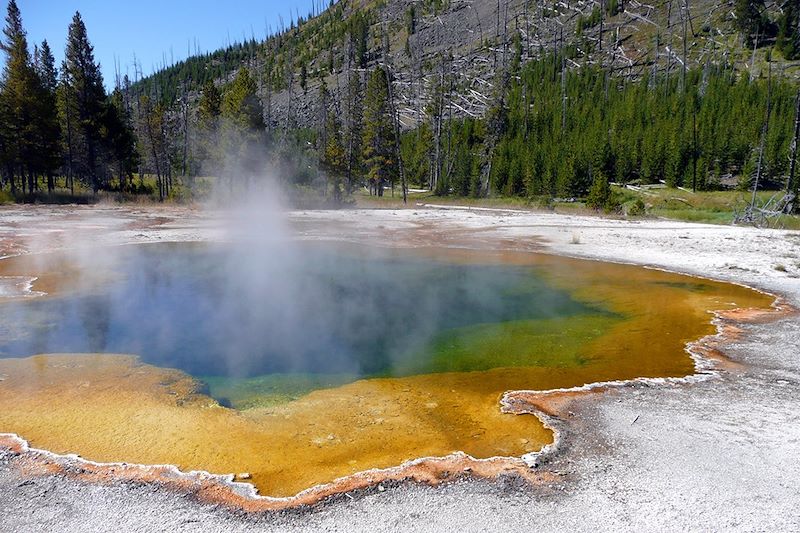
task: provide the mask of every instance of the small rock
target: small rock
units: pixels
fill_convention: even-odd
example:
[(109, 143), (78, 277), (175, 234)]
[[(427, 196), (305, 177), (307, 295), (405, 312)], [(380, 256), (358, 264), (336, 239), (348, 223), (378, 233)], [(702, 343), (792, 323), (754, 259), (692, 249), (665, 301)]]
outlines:
[(240, 480), (247, 480), (252, 479), (252, 475), (249, 473), (243, 472), (245, 473), (240, 473), (236, 475), (236, 478)]
[(378, 484), (377, 488), (379, 492), (384, 492), (385, 490), (385, 489), (382, 484)]

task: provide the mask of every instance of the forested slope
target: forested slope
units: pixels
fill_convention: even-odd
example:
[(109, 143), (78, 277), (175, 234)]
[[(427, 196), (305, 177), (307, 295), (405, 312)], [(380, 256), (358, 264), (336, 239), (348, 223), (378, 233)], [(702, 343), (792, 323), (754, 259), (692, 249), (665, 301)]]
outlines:
[[(92, 121), (66, 114), (71, 79), (61, 70), (62, 90), (51, 91), (57, 103), (60, 154), (55, 163), (25, 170), (19, 151), (6, 158), (4, 182), (12, 185), (21, 173), (36, 190), (36, 176), (68, 176), (94, 188), (148, 192), (143, 176), (156, 175), (159, 198), (196, 191), (194, 176), (216, 176), (234, 185), (272, 174), (291, 187), (339, 202), (364, 184), (373, 194), (382, 194), (385, 186), (429, 188), (439, 194), (584, 197), (594, 182), (658, 182), (701, 189), (732, 187), (785, 188), (793, 171), (797, 81), (800, 74), (800, 8), (795, 0), (663, 0), (652, 5), (630, 0), (589, 0), (553, 2), (523, 0), (340, 0), (250, 39), (215, 52), (195, 56), (146, 76), (137, 68), (116, 80), (116, 89)], [(9, 66), (15, 57), (7, 23), (5, 47)], [(87, 140), (93, 140), (104, 158), (88, 157)], [(72, 139), (76, 125), (97, 132)], [(5, 88), (12, 76), (7, 65)]]

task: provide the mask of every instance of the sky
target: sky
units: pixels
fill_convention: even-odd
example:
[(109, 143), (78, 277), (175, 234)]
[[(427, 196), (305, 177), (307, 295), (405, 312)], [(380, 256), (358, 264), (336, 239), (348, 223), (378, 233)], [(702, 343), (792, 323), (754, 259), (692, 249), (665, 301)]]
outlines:
[[(240, 41), (253, 35), (263, 40), (267, 26), (278, 27), (280, 15), (287, 26), (297, 9), (302, 17), (311, 12), (312, 0), (135, 0), (17, 0), (32, 52), (34, 44), (46, 39), (52, 48), (58, 65), (62, 62), (68, 26), (76, 10), (80, 11), (95, 51), (95, 58), (101, 65), (106, 85), (109, 89), (114, 84), (116, 62), (122, 74), (128, 73), (133, 78), (133, 61), (135, 56), (146, 75), (158, 68), (165, 59), (169, 63), (187, 57), (187, 50), (213, 51), (231, 42)], [(3, 21), (9, 0), (0, 0)]]

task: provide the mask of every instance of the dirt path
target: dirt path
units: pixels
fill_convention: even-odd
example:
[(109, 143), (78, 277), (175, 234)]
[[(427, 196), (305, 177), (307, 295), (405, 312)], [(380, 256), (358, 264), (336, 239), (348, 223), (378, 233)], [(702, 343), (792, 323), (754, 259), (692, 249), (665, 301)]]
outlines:
[[(747, 325), (739, 341), (725, 348), (725, 355), (735, 363), (712, 379), (688, 385), (634, 386), (604, 392), (559, 407), (562, 445), (546, 466), (562, 479), (533, 488), (510, 478), (499, 482), (459, 481), (436, 488), (410, 484), (375, 488), (342, 496), (307, 510), (260, 516), (245, 516), (204, 504), (154, 484), (89, 485), (56, 475), (32, 478), (19, 469), (16, 456), (0, 453), (0, 523), (9, 531), (89, 531), (115, 529), (121, 531), (198, 531), (275, 530), (342, 531), (417, 530), (497, 531), (574, 529), (717, 530), (798, 530), (800, 524), (800, 322), (795, 315), (772, 323)], [(547, 214), (420, 209), (397, 211), (298, 212), (291, 219), (306, 239), (339, 238), (354, 235), (375, 242), (393, 241), (412, 246), (433, 241), (448, 245), (453, 231), (472, 235), (470, 246), (535, 249), (572, 256), (642, 264), (750, 285), (782, 294), (793, 306), (800, 303), (800, 233), (656, 221), (630, 222)], [(68, 246), (78, 232), (108, 244), (162, 240), (205, 240), (219, 237), (216, 221), (223, 215), (175, 209), (80, 208), (0, 207), (0, 250), (22, 253)]]

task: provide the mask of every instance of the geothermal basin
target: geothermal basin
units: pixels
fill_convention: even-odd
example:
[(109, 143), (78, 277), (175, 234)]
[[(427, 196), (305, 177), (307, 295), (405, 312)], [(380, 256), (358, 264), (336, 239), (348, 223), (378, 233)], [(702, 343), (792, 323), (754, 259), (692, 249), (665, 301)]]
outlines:
[(712, 312), (740, 308), (769, 308), (774, 298), (747, 288), (649, 269), (531, 253), (442, 248), (393, 249), (337, 242), (305, 242), (289, 239), (256, 244), (173, 243), (100, 248), (90, 251), (24, 256), (0, 260), (0, 276), (37, 277), (32, 289), (47, 295), (0, 299), (0, 432), (17, 433), (36, 447), (59, 453), (76, 453), (93, 461), (176, 465), (183, 470), (203, 470), (215, 473), (245, 472), (263, 496), (291, 496), (307, 488), (370, 469), (392, 467), (416, 458), (444, 456), (460, 450), (475, 458), (520, 457), (552, 444), (554, 436), (537, 416), (502, 413), (499, 400), (506, 391), (570, 388), (598, 382), (685, 376), (695, 373), (695, 363), (686, 345), (716, 331)]

